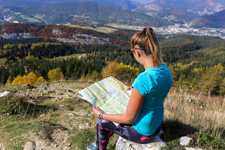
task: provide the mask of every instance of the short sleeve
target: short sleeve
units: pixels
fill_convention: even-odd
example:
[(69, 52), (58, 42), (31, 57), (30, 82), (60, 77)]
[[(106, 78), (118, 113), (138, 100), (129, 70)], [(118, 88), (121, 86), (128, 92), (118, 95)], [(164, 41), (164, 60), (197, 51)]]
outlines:
[(153, 84), (149, 83), (149, 79), (148, 81), (145, 76), (141, 75), (139, 75), (134, 81), (132, 85), (132, 87), (133, 87), (139, 91), (143, 96), (146, 96), (151, 91), (152, 85)]

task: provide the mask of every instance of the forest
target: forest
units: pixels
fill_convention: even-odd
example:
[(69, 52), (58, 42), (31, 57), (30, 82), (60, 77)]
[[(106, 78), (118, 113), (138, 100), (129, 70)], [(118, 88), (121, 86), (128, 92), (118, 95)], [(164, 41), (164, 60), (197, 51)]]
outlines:
[[(125, 82), (130, 84), (134, 80), (138, 73), (143, 72), (144, 68), (133, 59), (130, 55), (130, 50), (129, 46), (109, 44), (103, 45), (93, 45), (61, 43), (53, 40), (41, 38), (35, 38), (31, 39), (5, 40), (0, 40), (0, 59), (4, 59), (4, 62), (0, 66), (0, 82), (2, 86), (28, 84), (32, 84), (38, 82), (49, 82), (57, 80), (75, 80), (79, 79), (86, 80), (99, 80), (107, 76), (112, 75)], [(225, 41), (217, 38), (191, 36), (183, 35), (181, 36), (177, 36), (167, 39), (159, 36), (161, 50), (162, 50), (164, 60), (170, 68), (173, 76), (173, 84), (176, 89), (182, 88), (190, 92), (211, 96), (225, 96), (225, 50), (224, 52)], [(84, 57), (75, 57), (67, 58), (64, 56), (71, 56), (69, 55), (86, 56)], [(128, 40), (129, 35), (128, 35), (121, 38)], [(59, 57), (64, 59), (56, 59)]]

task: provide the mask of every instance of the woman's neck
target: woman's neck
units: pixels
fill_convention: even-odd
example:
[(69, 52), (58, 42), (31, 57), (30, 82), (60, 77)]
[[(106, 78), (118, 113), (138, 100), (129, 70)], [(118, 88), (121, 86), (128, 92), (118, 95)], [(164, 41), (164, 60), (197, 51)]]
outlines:
[(154, 61), (152, 55), (151, 55), (147, 57), (143, 57), (142, 62), (142, 63), (144, 66), (145, 70), (148, 68), (156, 68), (160, 66), (160, 64), (159, 63)]

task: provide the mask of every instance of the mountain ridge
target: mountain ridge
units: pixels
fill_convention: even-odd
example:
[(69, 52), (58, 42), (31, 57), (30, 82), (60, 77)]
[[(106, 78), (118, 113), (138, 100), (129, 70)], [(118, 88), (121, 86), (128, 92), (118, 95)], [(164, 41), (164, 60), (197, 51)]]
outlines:
[(11, 7), (6, 14), (5, 8), (2, 12), (4, 12), (7, 17), (7, 13), (16, 17), (22, 20), (18, 22), (23, 22), (28, 23), (32, 21), (38, 24), (43, 24), (42, 20), (47, 24), (65, 24), (69, 22), (77, 22), (87, 24), (95, 25), (99, 25), (111, 23), (123, 24), (149, 26), (157, 26), (174, 24), (165, 20), (156, 18), (142, 13), (133, 12), (99, 4), (92, 2), (72, 2), (70, 3), (60, 3), (48, 5), (39, 6), (25, 7)]
[(204, 27), (219, 28), (225, 28), (225, 10), (222, 10), (222, 11), (215, 13), (211, 15), (206, 15), (196, 19), (196, 20), (193, 21), (192, 26), (195, 27)]

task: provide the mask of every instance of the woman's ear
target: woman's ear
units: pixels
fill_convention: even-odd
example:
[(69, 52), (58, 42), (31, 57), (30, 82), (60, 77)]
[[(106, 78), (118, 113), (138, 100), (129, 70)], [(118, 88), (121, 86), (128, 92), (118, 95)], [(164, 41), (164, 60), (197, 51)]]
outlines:
[(141, 55), (140, 51), (137, 51), (137, 52), (138, 57), (142, 56)]

